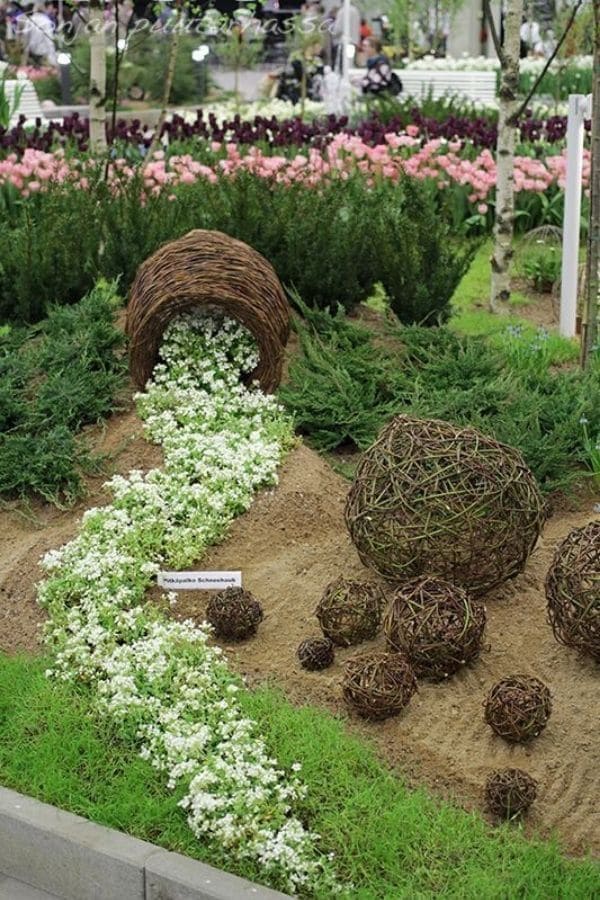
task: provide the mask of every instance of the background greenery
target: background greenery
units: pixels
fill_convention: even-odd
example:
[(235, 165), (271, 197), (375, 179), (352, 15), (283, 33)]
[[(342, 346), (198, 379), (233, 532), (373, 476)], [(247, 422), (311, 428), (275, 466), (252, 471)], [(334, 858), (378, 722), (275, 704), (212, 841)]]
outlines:
[(464, 241), (458, 245), (437, 213), (433, 196), (417, 182), (407, 177), (396, 185), (385, 179), (367, 191), (360, 175), (311, 189), (301, 184), (274, 184), (245, 172), (213, 184), (204, 180), (174, 189), (174, 203), (166, 192), (140, 200), (145, 191), (142, 177), (129, 181), (117, 195), (100, 177), (88, 190), (61, 186), (7, 206), (0, 227), (0, 318), (29, 322), (42, 319), (50, 303), (73, 303), (91, 289), (97, 277), (120, 278), (123, 291), (128, 289), (140, 264), (163, 243), (196, 228), (217, 229), (246, 242), (270, 259), (283, 283), (294, 287), (311, 307), (340, 303), (349, 311), (369, 294), (377, 280), (383, 284), (392, 308), (401, 321), (434, 323), (447, 317), (451, 297), (471, 258), (473, 245)]

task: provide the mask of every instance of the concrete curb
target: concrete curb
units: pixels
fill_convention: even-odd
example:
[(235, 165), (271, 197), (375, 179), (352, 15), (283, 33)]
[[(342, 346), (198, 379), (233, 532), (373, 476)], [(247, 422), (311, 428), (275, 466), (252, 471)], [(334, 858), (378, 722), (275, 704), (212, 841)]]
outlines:
[(166, 851), (154, 845), (104, 827), (11, 790), (0, 787), (0, 874), (54, 895), (61, 900), (242, 900), (247, 897), (256, 900), (285, 900), (288, 896), (234, 876), (184, 856)]

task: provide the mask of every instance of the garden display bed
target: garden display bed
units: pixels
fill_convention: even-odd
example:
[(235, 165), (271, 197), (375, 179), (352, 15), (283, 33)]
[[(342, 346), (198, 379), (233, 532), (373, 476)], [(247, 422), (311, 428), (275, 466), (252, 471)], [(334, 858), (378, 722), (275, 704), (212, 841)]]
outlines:
[[(527, 820), (527, 828), (545, 835), (558, 834), (564, 847), (572, 853), (600, 852), (600, 812), (596, 802), (600, 789), (600, 734), (597, 728), (597, 665), (556, 643), (547, 622), (543, 582), (556, 545), (573, 529), (594, 518), (590, 500), (554, 512), (522, 575), (486, 596), (489, 647), (474, 666), (439, 684), (422, 683), (404, 715), (372, 726), (352, 717), (348, 726), (374, 741), (380, 753), (415, 783), (425, 783), (446, 797), (456, 798), (468, 808), (481, 808), (481, 789), (489, 770), (498, 767), (523, 767), (540, 781), (539, 795)], [(325, 585), (337, 577), (372, 578), (360, 562), (344, 525), (343, 510), (349, 485), (322, 458), (304, 445), (292, 451), (281, 470), (279, 487), (259, 493), (251, 509), (235, 521), (226, 540), (203, 556), (202, 568), (243, 570), (244, 585), (261, 601), (266, 615), (255, 638), (243, 644), (222, 643), (233, 666), (255, 684), (268, 680), (280, 685), (294, 702), (319, 704), (339, 714), (343, 711), (340, 683), (344, 662), (355, 650), (337, 648), (334, 666), (321, 673), (302, 670), (295, 656), (299, 642), (319, 631), (314, 611)], [(44, 615), (35, 602), (35, 584), (40, 578), (39, 555), (74, 536), (84, 504), (67, 511), (33, 505), (34, 521), (11, 509), (0, 513), (0, 650), (11, 651), (39, 651), (38, 627)], [(550, 686), (555, 706), (548, 726), (533, 745), (508, 745), (493, 735), (483, 720), (483, 701), (492, 684), (513, 671), (536, 675)], [(114, 453), (117, 471), (160, 464), (160, 451), (141, 437), (141, 423), (131, 411), (112, 417), (99, 443), (102, 450)], [(202, 621), (210, 593), (181, 592), (172, 615)], [(99, 477), (89, 482), (88, 507), (103, 502)], [(381, 636), (364, 647), (383, 647)]]

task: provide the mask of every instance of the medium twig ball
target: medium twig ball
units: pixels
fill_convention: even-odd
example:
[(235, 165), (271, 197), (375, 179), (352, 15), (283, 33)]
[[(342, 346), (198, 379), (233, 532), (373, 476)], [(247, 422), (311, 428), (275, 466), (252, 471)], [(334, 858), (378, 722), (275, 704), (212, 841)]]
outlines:
[(547, 686), (537, 678), (517, 674), (502, 679), (492, 687), (484, 702), (484, 718), (496, 734), (510, 742), (525, 742), (537, 736), (545, 727), (552, 710), (551, 694)]
[(545, 507), (538, 487), (520, 452), (480, 433), (471, 427), (459, 427), (443, 421), (419, 419), (403, 415), (393, 419), (383, 430), (375, 443), (363, 454), (347, 499), (345, 511), (346, 524), (362, 561), (388, 580), (400, 582), (424, 574), (435, 575), (462, 586), (475, 595), (483, 594), (522, 571), (539, 535), (545, 516)]
[(209, 599), (205, 617), (215, 630), (217, 637), (230, 640), (237, 641), (247, 638), (256, 633), (259, 624), (263, 618), (263, 611), (260, 602), (248, 591), (236, 587), (232, 587), (220, 592)]
[(401, 654), (378, 651), (358, 654), (346, 662), (342, 686), (344, 699), (358, 714), (367, 719), (378, 720), (384, 719), (400, 713), (409, 702), (417, 688), (415, 674), (408, 658)]
[(391, 650), (404, 653), (409, 657), (418, 677), (441, 680), (453, 674), (462, 666), (475, 660), (480, 654), (486, 619), (485, 605), (471, 599), (463, 588), (438, 578), (425, 576), (408, 581), (395, 591), (385, 616), (383, 625), (388, 645)]
[(600, 521), (594, 521), (581, 528), (574, 529), (557, 548), (545, 582), (549, 622), (558, 641), (600, 661)]
[(349, 580), (344, 578), (338, 578), (327, 586), (315, 612), (324, 635), (340, 646), (348, 646), (374, 638), (380, 627), (382, 614), (385, 603), (385, 597), (381, 588), (376, 583)]
[(515, 768), (494, 771), (487, 778), (485, 789), (485, 802), (487, 807), (494, 815), (506, 819), (515, 817), (523, 813), (529, 808), (536, 798), (538, 784), (536, 780), (525, 771)]
[(302, 667), (310, 671), (316, 671), (324, 669), (330, 666), (334, 660), (334, 654), (333, 643), (328, 637), (317, 637), (303, 640), (298, 647), (297, 654), (299, 660)]

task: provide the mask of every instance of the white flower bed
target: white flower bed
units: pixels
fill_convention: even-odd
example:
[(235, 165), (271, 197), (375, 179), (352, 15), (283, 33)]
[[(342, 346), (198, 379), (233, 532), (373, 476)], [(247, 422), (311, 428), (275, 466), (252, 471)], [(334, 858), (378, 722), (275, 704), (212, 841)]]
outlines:
[(136, 401), (149, 438), (164, 448), (164, 468), (112, 478), (108, 485), (114, 496), (112, 504), (86, 512), (78, 537), (59, 550), (48, 553), (42, 562), (50, 576), (39, 588), (38, 599), (50, 615), (46, 636), (55, 658), (49, 676), (90, 685), (99, 708), (111, 716), (140, 743), (142, 756), (165, 774), (170, 788), (186, 786), (181, 805), (196, 836), (217, 841), (235, 858), (258, 860), (267, 878), (290, 891), (319, 886), (336, 891), (329, 861), (318, 855), (316, 835), (307, 831), (291, 809), (306, 793), (295, 773), (284, 773), (270, 757), (254, 723), (243, 716), (236, 697), (241, 685), (229, 670), (220, 649), (209, 644), (210, 626), (169, 620), (156, 606), (144, 602), (145, 592), (162, 566), (183, 567), (198, 559), (206, 547), (220, 539), (235, 516), (250, 506), (256, 488), (277, 483), (277, 467), (293, 436), (291, 423), (273, 398), (240, 383), (240, 373), (251, 371), (258, 362), (251, 337), (239, 324), (187, 315), (169, 326), (152, 381)]
[[(225, 122), (231, 121), (237, 113), (245, 121), (250, 121), (256, 116), (270, 118), (274, 116), (280, 120), (289, 119), (301, 115), (301, 104), (292, 104), (291, 102), (279, 99), (272, 99), (249, 102), (237, 103), (230, 101), (213, 104), (209, 107), (202, 107), (205, 120), (209, 114), (214, 114), (220, 126)], [(305, 100), (304, 118), (310, 120), (326, 115), (325, 103)], [(191, 124), (196, 121), (196, 113), (184, 109), (176, 111), (187, 122)]]
[[(418, 60), (412, 60), (408, 63), (406, 68), (424, 70), (465, 71), (493, 71), (499, 69), (499, 60), (495, 57), (470, 57), (466, 55), (456, 58), (449, 56), (439, 58), (428, 55)], [(592, 69), (593, 57), (589, 56), (573, 56), (566, 59), (556, 60), (551, 67), (552, 72), (561, 66), (567, 64), (574, 69)], [(520, 72), (526, 74), (539, 75), (543, 69), (546, 63), (545, 59), (531, 57), (520, 60)]]

